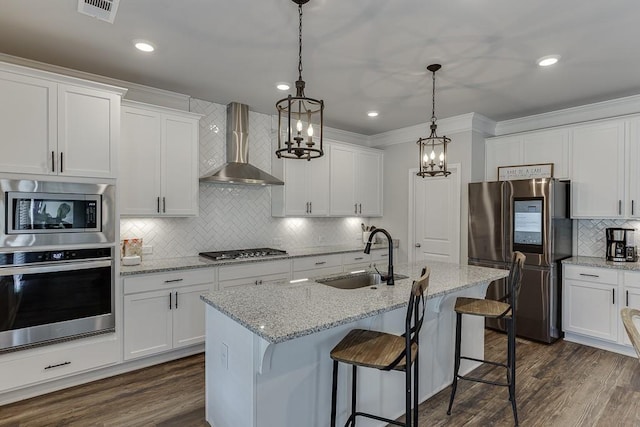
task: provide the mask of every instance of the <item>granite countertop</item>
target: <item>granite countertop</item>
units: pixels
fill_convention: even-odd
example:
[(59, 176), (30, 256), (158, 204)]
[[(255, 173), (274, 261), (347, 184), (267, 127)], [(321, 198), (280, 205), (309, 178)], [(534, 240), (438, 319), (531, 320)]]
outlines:
[[(410, 265), (406, 264), (395, 266), (395, 272), (410, 277), (395, 281), (395, 286), (380, 285), (349, 290), (338, 289), (312, 281), (296, 283), (284, 282), (276, 282), (266, 283), (260, 286), (241, 287), (213, 292), (200, 296), (205, 302), (271, 343), (279, 343), (406, 306), (413, 280), (419, 278), (423, 263)], [(439, 297), (462, 289), (508, 276), (508, 271), (474, 266), (429, 262), (431, 272), (428, 299)]]
[(621, 270), (640, 271), (640, 262), (618, 262), (608, 261), (602, 257), (575, 256), (561, 261), (563, 264), (567, 264), (592, 267), (615, 269)]
[[(121, 266), (120, 271), (121, 276), (172, 271), (187, 269), (204, 268), (209, 268), (224, 265), (262, 262), (275, 260), (343, 253), (356, 252), (363, 251), (364, 245), (360, 244), (358, 245), (345, 245), (323, 246), (288, 250), (286, 255), (279, 255), (257, 258), (248, 258), (233, 260), (221, 260), (217, 261), (198, 256), (171, 258), (152, 260), (143, 260), (141, 264), (133, 266)], [(373, 244), (371, 250), (380, 249), (388, 249), (388, 244)]]

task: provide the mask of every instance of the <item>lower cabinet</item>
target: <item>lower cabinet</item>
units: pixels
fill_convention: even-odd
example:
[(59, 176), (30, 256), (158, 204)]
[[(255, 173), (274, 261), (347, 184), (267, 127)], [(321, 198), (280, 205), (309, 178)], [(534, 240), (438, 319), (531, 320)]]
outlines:
[(640, 308), (640, 272), (632, 272), (606, 268), (587, 267), (574, 265), (564, 265), (563, 297), (563, 329), (567, 340), (623, 353), (631, 354), (633, 349), (622, 324), (620, 314), (621, 309), (625, 307)]
[(205, 328), (204, 312), (206, 308), (199, 295), (213, 290), (214, 272), (210, 269), (200, 269), (139, 276), (124, 279), (124, 359), (127, 360), (159, 353), (186, 346), (204, 342)]
[(288, 258), (283, 260), (263, 261), (247, 264), (228, 265), (219, 267), (219, 289), (225, 289), (240, 286), (259, 285), (266, 281), (281, 280), (290, 280), (291, 262)]
[(339, 254), (330, 254), (329, 255), (315, 256), (298, 258), (294, 258), (292, 262), (293, 280), (305, 278), (320, 277), (343, 272), (342, 263), (342, 256)]

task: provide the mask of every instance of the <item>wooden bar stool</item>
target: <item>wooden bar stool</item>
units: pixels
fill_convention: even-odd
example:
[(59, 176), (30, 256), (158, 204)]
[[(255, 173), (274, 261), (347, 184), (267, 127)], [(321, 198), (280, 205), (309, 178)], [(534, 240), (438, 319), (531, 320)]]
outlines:
[(633, 317), (640, 317), (640, 310), (626, 307), (621, 310), (621, 316), (623, 323), (625, 329), (637, 354), (640, 359), (640, 333), (637, 328), (633, 321)]
[[(355, 426), (356, 417), (361, 416), (401, 426), (418, 427), (418, 342), (419, 332), (423, 322), (425, 307), (425, 296), (428, 290), (430, 269), (426, 266), (422, 271), (421, 277), (413, 283), (408, 305), (405, 323), (405, 333), (400, 336), (382, 332), (359, 329), (352, 330), (332, 349), (330, 356), (333, 360), (332, 404), (331, 415), (331, 426), (336, 427), (336, 410), (338, 367), (339, 362), (352, 365), (351, 414), (345, 425)], [(406, 380), (406, 407), (405, 424), (376, 415), (356, 411), (356, 400), (357, 370), (358, 366), (378, 369), (384, 371), (396, 370), (405, 372)], [(411, 367), (413, 363), (413, 389)], [(413, 394), (413, 414), (412, 411), (412, 392)]]
[[(508, 387), (514, 418), (516, 427), (518, 423), (515, 389), (516, 381), (516, 341), (515, 336), (517, 303), (522, 277), (522, 269), (526, 257), (520, 252), (514, 252), (508, 279), (508, 294), (498, 301), (494, 300), (460, 297), (456, 299), (454, 310), (456, 314), (456, 327), (454, 371), (451, 395), (447, 414), (450, 415), (459, 379), (479, 382), (487, 384)], [(507, 364), (503, 363), (461, 356), (460, 352), (461, 344), (462, 316), (463, 314), (496, 319), (504, 319), (507, 327)], [(459, 371), (461, 359), (485, 363), (506, 368), (506, 382), (491, 381), (480, 378), (460, 375)]]

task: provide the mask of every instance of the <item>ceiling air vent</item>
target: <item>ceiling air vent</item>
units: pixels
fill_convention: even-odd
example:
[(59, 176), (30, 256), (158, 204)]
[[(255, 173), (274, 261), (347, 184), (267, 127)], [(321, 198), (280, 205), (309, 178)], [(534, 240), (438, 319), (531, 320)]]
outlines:
[(78, 0), (78, 12), (113, 24), (118, 6), (120, 0)]

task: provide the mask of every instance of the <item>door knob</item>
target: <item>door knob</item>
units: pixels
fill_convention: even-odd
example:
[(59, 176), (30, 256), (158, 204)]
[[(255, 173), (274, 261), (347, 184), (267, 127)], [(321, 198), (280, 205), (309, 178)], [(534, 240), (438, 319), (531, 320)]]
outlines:
[(416, 243), (415, 246), (416, 248), (420, 248), (421, 246), (421, 244), (420, 243)]

